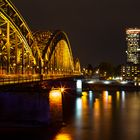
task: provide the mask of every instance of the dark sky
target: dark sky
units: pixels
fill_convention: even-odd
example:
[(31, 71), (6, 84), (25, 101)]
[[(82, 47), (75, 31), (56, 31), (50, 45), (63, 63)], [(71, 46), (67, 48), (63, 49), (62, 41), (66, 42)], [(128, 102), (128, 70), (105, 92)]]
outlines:
[(125, 52), (126, 48), (125, 33), (125, 29), (131, 27), (140, 27), (140, 0), (11, 0), (15, 5), (25, 19), (31, 30), (42, 30), (57, 29), (64, 30), (67, 34), (69, 38), (71, 45), (72, 51), (74, 56), (79, 58), (82, 66), (86, 66), (87, 64), (91, 64), (95, 66), (101, 62), (108, 62), (112, 63), (116, 65), (126, 62), (126, 56)]

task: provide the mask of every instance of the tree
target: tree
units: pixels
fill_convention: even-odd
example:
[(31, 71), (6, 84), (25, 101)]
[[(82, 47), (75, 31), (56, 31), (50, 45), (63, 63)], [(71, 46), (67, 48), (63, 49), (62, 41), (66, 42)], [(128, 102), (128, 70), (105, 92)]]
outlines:
[(93, 68), (91, 64), (88, 64), (86, 70), (87, 70), (87, 74), (88, 76), (92, 76), (93, 74)]
[(116, 77), (121, 75), (121, 66), (123, 65), (119, 65), (114, 68), (115, 69), (114, 72), (114, 76)]
[(101, 62), (98, 67), (99, 69), (100, 77), (107, 79), (108, 78), (113, 76), (114, 74), (114, 66), (110, 63), (105, 62)]

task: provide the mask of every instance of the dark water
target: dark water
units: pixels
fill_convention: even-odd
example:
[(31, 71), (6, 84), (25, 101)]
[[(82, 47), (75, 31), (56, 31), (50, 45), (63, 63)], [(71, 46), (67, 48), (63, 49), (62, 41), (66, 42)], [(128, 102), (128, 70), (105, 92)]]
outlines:
[[(75, 98), (75, 97), (69, 95), (69, 93), (65, 93), (63, 94), (55, 92), (50, 94), (49, 97), (45, 94), (39, 95), (38, 93), (29, 96), (29, 94), (16, 95), (6, 94), (0, 93), (0, 102), (1, 108), (0, 113), (2, 114), (0, 118), (4, 120), (5, 117), (7, 117), (7, 114), (11, 116), (6, 119), (11, 118), (15, 118), (15, 122), (17, 122), (16, 118), (20, 118), (20, 123), (18, 125), (11, 127), (5, 127), (1, 125), (1, 134), (8, 136), (12, 136), (19, 139), (23, 139), (54, 140), (140, 140), (140, 92), (130, 92), (120, 91), (112, 92), (104, 91), (99, 93), (92, 91), (87, 92), (83, 92), (83, 96)], [(45, 126), (40, 125), (36, 120), (40, 122), (45, 122), (45, 124), (50, 125), (49, 129)], [(23, 125), (26, 121), (27, 127), (20, 124), (22, 122)]]
[(98, 93), (90, 91), (90, 92), (83, 94), (85, 95), (80, 98), (75, 99), (74, 109), (75, 109), (66, 127), (63, 127), (55, 137), (54, 140), (64, 140), (62, 139), (71, 140), (119, 140), (123, 139), (130, 140), (140, 140), (140, 92), (123, 92), (125, 91), (119, 92), (113, 92), (103, 91), (102, 93)]

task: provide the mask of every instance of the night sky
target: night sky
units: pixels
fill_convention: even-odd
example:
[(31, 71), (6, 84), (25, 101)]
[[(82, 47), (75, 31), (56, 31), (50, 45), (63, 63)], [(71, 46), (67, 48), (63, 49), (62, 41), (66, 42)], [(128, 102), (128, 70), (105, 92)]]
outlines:
[(126, 59), (126, 55), (125, 53), (126, 47), (125, 32), (126, 28), (135, 27), (140, 27), (140, 0), (10, 0), (13, 2), (24, 18), (32, 31), (41, 30), (57, 29), (64, 30), (67, 34), (70, 41), (73, 54), (73, 56), (79, 58), (82, 66), (86, 66), (87, 64), (91, 64), (94, 66), (98, 65), (101, 62), (109, 62), (115, 65), (125, 63)]

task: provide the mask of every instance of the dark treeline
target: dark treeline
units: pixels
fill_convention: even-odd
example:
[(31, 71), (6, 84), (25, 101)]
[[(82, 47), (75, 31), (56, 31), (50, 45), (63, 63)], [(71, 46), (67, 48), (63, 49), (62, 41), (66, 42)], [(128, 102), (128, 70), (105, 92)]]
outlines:
[(114, 66), (113, 64), (106, 62), (101, 62), (100, 64), (95, 67), (94, 67), (90, 64), (87, 65), (85, 69), (83, 69), (83, 74), (86, 76), (91, 76), (98, 75), (100, 78), (107, 79), (110, 77), (114, 77), (122, 75), (121, 74), (121, 65), (118, 65)]

